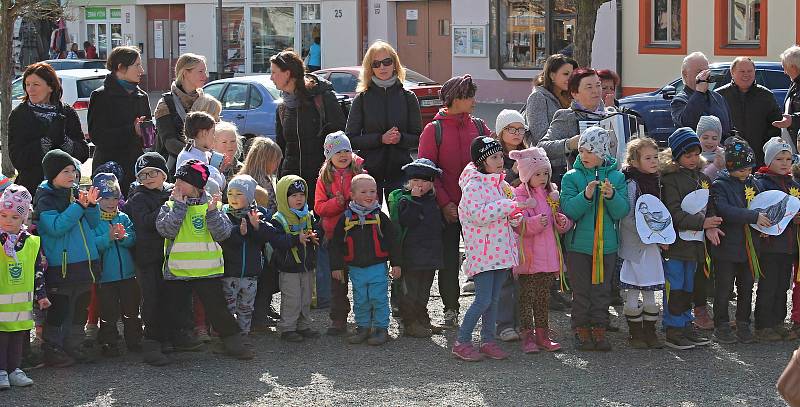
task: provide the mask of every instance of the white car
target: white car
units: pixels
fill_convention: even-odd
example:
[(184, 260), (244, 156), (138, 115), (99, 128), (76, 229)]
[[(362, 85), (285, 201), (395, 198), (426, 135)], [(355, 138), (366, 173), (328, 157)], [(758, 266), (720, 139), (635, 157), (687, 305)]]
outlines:
[[(84, 134), (87, 135), (88, 131), (88, 123), (87, 119), (89, 100), (92, 92), (103, 85), (105, 77), (110, 71), (103, 69), (73, 69), (56, 71), (61, 82), (63, 90), (62, 101), (75, 109), (79, 117)], [(11, 89), (12, 105), (12, 109), (22, 103), (22, 98), (25, 94), (23, 89), (22, 76), (13, 81)]]

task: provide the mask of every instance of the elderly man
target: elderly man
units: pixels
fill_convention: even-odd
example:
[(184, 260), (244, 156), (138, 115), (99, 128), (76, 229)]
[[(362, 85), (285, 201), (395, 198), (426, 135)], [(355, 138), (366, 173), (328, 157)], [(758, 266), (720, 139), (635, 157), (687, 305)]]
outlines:
[(776, 127), (787, 129), (792, 139), (797, 141), (798, 133), (800, 129), (800, 46), (794, 45), (783, 52), (780, 57), (784, 71), (792, 81), (792, 83), (785, 100), (783, 119), (772, 124)]
[(676, 127), (690, 127), (695, 129), (701, 116), (706, 115), (712, 115), (718, 117), (722, 123), (723, 139), (729, 135), (732, 127), (729, 109), (726, 101), (720, 94), (710, 91), (708, 81), (710, 74), (708, 59), (700, 52), (694, 52), (684, 58), (682, 66), (682, 76), (685, 86), (673, 99), (670, 105), (673, 122)]
[(758, 167), (763, 166), (764, 162), (763, 146), (771, 137), (781, 136), (778, 128), (772, 126), (772, 122), (782, 120), (782, 112), (776, 101), (772, 92), (767, 88), (755, 83), (755, 63), (748, 57), (738, 57), (733, 62), (730, 69), (733, 82), (715, 90), (725, 98), (729, 107), (734, 128), (738, 131), (740, 136), (750, 144), (756, 155), (756, 163)]

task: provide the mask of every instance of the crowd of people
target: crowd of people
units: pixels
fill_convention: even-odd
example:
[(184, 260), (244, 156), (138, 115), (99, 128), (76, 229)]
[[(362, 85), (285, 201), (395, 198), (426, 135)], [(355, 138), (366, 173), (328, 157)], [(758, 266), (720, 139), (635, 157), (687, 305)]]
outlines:
[[(792, 340), (800, 334), (800, 305), (792, 311), (793, 326), (786, 328), (787, 294), (797, 266), (799, 214), (777, 237), (753, 233), (748, 225), (771, 226), (777, 220), (747, 206), (757, 192), (776, 190), (800, 197), (795, 141), (800, 123), (800, 47), (790, 47), (780, 58), (793, 83), (782, 112), (768, 89), (754, 83), (754, 63), (738, 57), (732, 66), (732, 83), (713, 92), (708, 89), (708, 61), (700, 52), (687, 55), (682, 67), (685, 88), (671, 102), (676, 128), (663, 152), (650, 137), (630, 139), (624, 160), (618, 163), (607, 129), (587, 124), (614, 114), (619, 77), (612, 71), (594, 71), (563, 55), (549, 56), (523, 111), (502, 110), (492, 129), (472, 114), (477, 87), (469, 74), (452, 78), (441, 86), (442, 110), (423, 129), (417, 97), (402, 86), (406, 73), (392, 45), (378, 40), (366, 50), (356, 98), (346, 117), (328, 81), (308, 72), (299, 54), (287, 49), (270, 57), (272, 80), (283, 96), (276, 114), (276, 138), (255, 137), (245, 151), (235, 125), (220, 120), (221, 104), (201, 90), (208, 78), (203, 56), (182, 54), (175, 65), (175, 81), (151, 113), (146, 94), (138, 85), (144, 71), (138, 49), (118, 46), (107, 57), (108, 76), (91, 97), (87, 122), (94, 147), (91, 176), (81, 177), (81, 165), (90, 155), (76, 112), (60, 101), (61, 89), (56, 72), (44, 62), (31, 65), (24, 72), (25, 101), (11, 112), (9, 150), (18, 177), (0, 180), (0, 239), (5, 277), (0, 280), (0, 389), (33, 384), (20, 367), (36, 359), (39, 344), (44, 365), (63, 368), (92, 358), (96, 346), (105, 358), (136, 351), (148, 365), (169, 365), (169, 353), (195, 350), (219, 336), (221, 351), (241, 360), (255, 357), (250, 335), (276, 328), (284, 342), (301, 342), (321, 335), (312, 326), (311, 307), (330, 308), (328, 335), (345, 337), (350, 344), (385, 345), (392, 313), (400, 319), (404, 336), (424, 338), (457, 328), (452, 354), (466, 362), (509, 357), (499, 342), (520, 340), (522, 353), (562, 349), (547, 321), (552, 299), (570, 305), (575, 349), (609, 351), (609, 305), (621, 294), (630, 347), (689, 349), (711, 343), (702, 330), (713, 329), (713, 339), (721, 343)], [(651, 242), (638, 234), (637, 203), (645, 194), (662, 203), (680, 236), (670, 245)], [(427, 308), (436, 271), (444, 309), (442, 323), (433, 323)], [(462, 270), (474, 285), (475, 299), (461, 316), (459, 277)], [(701, 210), (689, 211), (681, 202), (702, 189), (711, 197)], [(732, 322), (727, 307), (734, 289), (738, 305)], [(756, 280), (755, 331), (751, 330), (753, 286)], [(473, 344), (473, 330), (481, 319), (480, 346)], [(656, 326), (660, 318), (666, 335), (663, 343)], [(280, 311), (272, 307), (274, 295), (280, 294)], [(352, 306), (356, 328), (347, 329)], [(654, 297), (663, 290), (663, 310)], [(706, 298), (713, 297), (713, 320)]]

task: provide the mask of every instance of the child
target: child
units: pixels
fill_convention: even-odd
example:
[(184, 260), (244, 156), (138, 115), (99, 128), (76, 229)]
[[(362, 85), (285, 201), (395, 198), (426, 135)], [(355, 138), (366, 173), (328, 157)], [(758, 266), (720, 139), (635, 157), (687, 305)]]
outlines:
[(45, 290), (44, 275), (47, 264), (40, 246), (40, 238), (29, 233), (24, 223), (27, 219), (31, 205), (31, 196), (25, 187), (17, 185), (5, 186), (0, 199), (0, 241), (3, 245), (1, 257), (4, 278), (0, 279), (0, 295), (10, 297), (15, 300), (0, 305), (0, 312), (13, 316), (0, 322), (0, 390), (6, 390), (12, 386), (23, 387), (32, 385), (33, 381), (19, 368), (22, 358), (24, 344), (30, 340), (29, 330), (34, 328), (33, 315), (33, 299), (37, 301), (41, 310), (51, 306)]
[(101, 344), (103, 355), (107, 357), (114, 357), (122, 355), (117, 343), (118, 337), (117, 322), (121, 316), (123, 322), (125, 343), (129, 351), (137, 351), (141, 350), (142, 325), (139, 316), (139, 307), (141, 296), (139, 285), (135, 279), (135, 270), (130, 250), (134, 246), (136, 237), (132, 222), (126, 213), (119, 211), (120, 188), (116, 176), (110, 173), (98, 173), (93, 180), (93, 186), (99, 191), (100, 223), (94, 228), (95, 240), (103, 262), (103, 272), (97, 288), (97, 296), (100, 321), (97, 340)]
[(215, 129), (216, 123), (213, 117), (207, 113), (200, 111), (190, 112), (186, 117), (184, 133), (187, 139), (187, 143), (185, 147), (179, 154), (176, 161), (178, 166), (190, 159), (195, 159), (200, 161), (208, 166), (210, 173), (210, 178), (213, 183), (207, 183), (206, 189), (212, 196), (225, 188), (225, 178), (220, 171), (215, 165), (221, 165), (222, 160), (214, 165), (211, 165), (212, 158), (221, 155), (212, 150), (215, 143)]
[(324, 234), (321, 245), (318, 250), (317, 269), (317, 296), (318, 306), (322, 307), (326, 302), (330, 302), (330, 313), (331, 325), (327, 331), (327, 335), (336, 336), (346, 333), (347, 329), (347, 317), (350, 311), (350, 303), (348, 297), (348, 277), (345, 273), (341, 280), (335, 280), (330, 277), (330, 267), (328, 247), (333, 236), (334, 228), (344, 212), (351, 197), (350, 188), (352, 177), (363, 172), (362, 167), (363, 159), (353, 153), (349, 138), (341, 130), (327, 135), (323, 146), (326, 161), (321, 168), (317, 181), (315, 195), (315, 213), (320, 216)]
[[(627, 147), (626, 164), (622, 171), (626, 178), (630, 211), (620, 222), (620, 240), (619, 255), (623, 260), (620, 276), (620, 288), (625, 289), (625, 303), (622, 311), (628, 321), (629, 333), (628, 341), (631, 347), (639, 349), (650, 348), (662, 348), (663, 344), (659, 341), (655, 327), (660, 311), (659, 305), (655, 301), (655, 291), (663, 290), (665, 281), (660, 249), (657, 244), (644, 244), (639, 236), (636, 224), (636, 203), (640, 196), (647, 194), (660, 198), (661, 194), (658, 167), (658, 147), (654, 140), (649, 138), (638, 138), (629, 141)], [(638, 305), (640, 294), (644, 306)]]
[[(578, 143), (579, 155), (573, 166), (563, 177), (561, 200), (563, 213), (575, 222), (575, 226), (566, 234), (566, 241), (569, 281), (573, 289), (572, 326), (576, 333), (576, 347), (580, 350), (611, 351), (611, 346), (605, 336), (609, 321), (608, 308), (611, 302), (611, 275), (616, 263), (618, 245), (617, 222), (629, 213), (628, 194), (623, 174), (617, 170), (617, 163), (610, 151), (610, 140), (607, 130), (592, 125), (582, 133)], [(606, 270), (609, 274), (608, 278), (604, 276)]]
[[(488, 137), (478, 137), (472, 141), (470, 148), (472, 162), (468, 164), (460, 175), (459, 182), (463, 195), (458, 208), (459, 219), (463, 226), (466, 261), (465, 273), (475, 281), (475, 299), (465, 315), (452, 349), (454, 356), (466, 361), (480, 361), (484, 355), (493, 359), (505, 359), (509, 355), (495, 343), (497, 307), (501, 288), (512, 267), (518, 265), (518, 251), (511, 227), (517, 225), (522, 221), (517, 204), (513, 200), (513, 188), (504, 180), (502, 147), (498, 141)], [(476, 350), (472, 344), (472, 332), (480, 318), (482, 322), (480, 349)]]
[(57, 148), (46, 153), (42, 163), (46, 179), (39, 185), (34, 200), (34, 220), (37, 224), (48, 266), (45, 276), (49, 298), (53, 305), (47, 311), (43, 334), (44, 342), (42, 346), (46, 364), (55, 367), (64, 367), (73, 364), (75, 360), (84, 361), (89, 357), (78, 347), (82, 337), (82, 329), (87, 319), (86, 311), (91, 284), (99, 280), (102, 266), (92, 231), (101, 222), (97, 205), (98, 191), (96, 187), (77, 191), (77, 198), (74, 194), (80, 175), (80, 164), (70, 155)]
[(697, 126), (697, 134), (700, 140), (702, 150), (701, 155), (707, 163), (702, 171), (712, 182), (718, 177), (718, 172), (725, 169), (724, 149), (720, 147), (721, 141), (722, 126), (720, 120), (715, 116), (701, 116)]
[(420, 158), (402, 167), (408, 181), (404, 188), (392, 192), (389, 197), (390, 213), (392, 209), (392, 202), (397, 199), (396, 214), (392, 213), (392, 221), (396, 218), (399, 225), (398, 238), (394, 243), (399, 251), (397, 256), (403, 275), (400, 283), (404, 293), (401, 297), (400, 307), (405, 335), (418, 338), (426, 338), (432, 336), (433, 332), (432, 328), (441, 334), (441, 327), (432, 327), (427, 307), (435, 272), (443, 266), (442, 249), (442, 233), (444, 226), (441, 211), (436, 201), (434, 186), (434, 181), (442, 172), (431, 160)]
[(311, 329), (310, 305), (311, 305), (313, 271), (315, 266), (316, 256), (314, 246), (306, 244), (310, 240), (316, 243), (316, 234), (313, 229), (313, 215), (309, 210), (306, 200), (308, 188), (304, 180), (298, 176), (286, 175), (279, 180), (277, 186), (277, 201), (278, 209), (273, 218), (287, 234), (298, 236), (298, 241), (291, 248), (285, 249), (274, 248), (273, 260), (279, 273), (279, 284), (281, 295), (280, 321), (278, 325), (283, 340), (290, 342), (300, 342), (306, 339), (319, 337), (319, 332)]
[[(701, 148), (699, 139), (693, 129), (684, 127), (676, 130), (668, 139), (669, 149), (662, 152), (659, 158), (661, 175), (661, 199), (669, 211), (676, 231), (706, 231), (711, 241), (718, 243), (718, 227), (722, 222), (722, 218), (713, 216), (713, 203), (710, 199), (706, 209), (695, 214), (690, 214), (681, 209), (681, 204), (686, 195), (698, 189), (707, 189), (710, 185), (710, 179), (702, 173), (700, 152)], [(706, 254), (704, 242), (684, 240), (677, 236), (676, 241), (666, 250), (662, 250), (663, 265), (667, 290), (664, 296), (664, 313), (662, 323), (666, 331), (666, 346), (676, 349), (683, 350), (710, 344), (709, 340), (694, 330), (692, 326), (692, 295), (696, 273), (704, 273)]]
[(564, 270), (564, 262), (559, 235), (571, 228), (572, 222), (563, 214), (558, 212), (559, 194), (556, 185), (551, 182), (551, 167), (545, 151), (537, 146), (519, 151), (512, 151), (510, 155), (519, 169), (521, 184), (514, 190), (515, 200), (522, 205), (532, 198), (536, 204), (522, 211), (523, 225), (519, 227), (520, 231), (521, 264), (514, 268), (514, 275), (518, 278), (520, 286), (520, 307), (522, 334), (522, 350), (526, 353), (537, 353), (540, 347), (548, 351), (558, 351), (562, 346), (550, 338), (548, 316), (550, 290), (558, 273)]
[[(203, 191), (210, 175), (208, 166), (199, 160), (192, 159), (180, 165), (175, 174), (176, 180), (170, 200), (161, 207), (156, 224), (156, 230), (166, 239), (165, 246), (166, 260), (164, 264), (165, 294), (170, 298), (185, 298), (193, 290), (198, 296), (204, 307), (206, 316), (222, 338), (226, 353), (238, 359), (252, 359), (255, 354), (244, 346), (238, 325), (232, 315), (228, 313), (220, 277), (224, 274), (222, 250), (218, 243), (227, 239), (231, 232), (231, 224), (227, 217), (221, 212), (218, 197), (210, 197)], [(170, 307), (166, 309), (173, 314), (173, 324), (181, 324), (181, 316), (176, 309)]]
[[(797, 215), (781, 234), (777, 236), (760, 235), (759, 263), (762, 270), (767, 271), (759, 278), (755, 308), (755, 327), (756, 336), (760, 341), (797, 340), (797, 333), (786, 329), (783, 322), (786, 316), (787, 293), (792, 275), (792, 266), (798, 257), (797, 234), (797, 224), (800, 219)], [(757, 191), (778, 190), (794, 196), (800, 195), (800, 184), (793, 180), (791, 175), (793, 159), (792, 146), (779, 137), (773, 137), (764, 144), (764, 159), (766, 167), (760, 168), (755, 176)]]
[[(711, 246), (711, 254), (715, 272), (714, 321), (714, 340), (720, 343), (728, 344), (737, 342), (750, 343), (755, 341), (750, 326), (754, 277), (757, 277), (757, 258), (750, 258), (751, 254), (747, 240), (753, 241), (751, 237), (750, 224), (757, 224), (763, 227), (770, 227), (770, 222), (766, 215), (747, 208), (750, 200), (757, 192), (751, 170), (755, 164), (755, 156), (753, 151), (745, 141), (734, 137), (726, 140), (725, 145), (726, 170), (721, 172), (711, 187), (711, 197), (717, 212), (725, 221), (720, 227), (723, 234), (720, 243)], [(736, 314), (736, 335), (734, 336), (729, 323), (728, 306), (735, 279), (737, 299)]]
[(215, 140), (213, 150), (225, 155), (219, 169), (225, 179), (227, 183), (242, 169), (243, 163), (237, 159), (241, 155), (242, 147), (241, 139), (238, 133), (238, 129), (234, 123), (222, 121), (215, 124)]
[(357, 327), (355, 334), (348, 339), (349, 344), (360, 344), (366, 340), (369, 345), (383, 345), (388, 339), (389, 314), (388, 285), (386, 260), (390, 260), (392, 267), (390, 275), (394, 279), (400, 278), (401, 269), (395, 265), (397, 257), (394, 226), (388, 216), (381, 211), (381, 204), (377, 197), (377, 185), (373, 177), (366, 174), (360, 174), (353, 177), (351, 183), (352, 199), (335, 227), (330, 249), (332, 277), (343, 282), (345, 274), (349, 276), (353, 289), (353, 305)]

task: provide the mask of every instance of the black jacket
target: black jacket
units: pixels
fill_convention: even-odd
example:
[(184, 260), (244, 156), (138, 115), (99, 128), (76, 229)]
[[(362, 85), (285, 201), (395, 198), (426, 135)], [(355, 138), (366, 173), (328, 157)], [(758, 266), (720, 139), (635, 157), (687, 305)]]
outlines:
[[(78, 115), (72, 107), (62, 103), (57, 117), (48, 125), (38, 119), (25, 101), (12, 110), (9, 119), (9, 150), (11, 161), (18, 173), (15, 183), (26, 187), (33, 196), (44, 177), (42, 162), (45, 152), (42, 148), (41, 139), (46, 138), (50, 139), (51, 149), (61, 148), (82, 163), (89, 159), (89, 148), (81, 128), (81, 124)], [(71, 149), (64, 145), (65, 138), (69, 138), (72, 142)]]
[[(379, 184), (385, 181), (395, 181), (404, 177), (401, 167), (411, 161), (411, 150), (417, 148), (422, 127), (419, 103), (414, 93), (405, 89), (399, 80), (393, 85), (387, 88), (383, 88), (373, 83), (367, 90), (356, 95), (347, 120), (346, 133), (351, 141), (353, 148), (359, 151), (359, 155), (364, 158), (364, 167), (376, 180)], [(392, 127), (397, 127), (402, 135), (397, 145), (382, 144), (382, 135)]]
[(135, 93), (128, 93), (119, 83), (115, 75), (111, 73), (106, 76), (103, 86), (95, 90), (91, 95), (88, 113), (88, 127), (90, 138), (96, 147), (93, 159), (93, 170), (109, 161), (115, 161), (122, 166), (124, 173), (123, 178), (120, 182), (123, 194), (127, 196), (130, 184), (135, 180), (134, 165), (137, 159), (143, 152), (142, 140), (136, 133), (133, 123), (136, 118), (143, 116), (148, 120), (152, 118), (147, 93), (137, 87)]
[(745, 93), (740, 92), (735, 84), (731, 83), (715, 90), (725, 98), (729, 107), (734, 128), (738, 131), (740, 136), (749, 143), (755, 153), (758, 168), (764, 164), (763, 146), (770, 138), (780, 136), (780, 129), (773, 126), (771, 122), (782, 119), (782, 110), (778, 105), (773, 94), (768, 88), (755, 84)]
[(228, 238), (220, 243), (223, 250), (225, 277), (256, 277), (260, 275), (264, 266), (264, 247), (266, 243), (270, 243), (274, 249), (286, 250), (298, 244), (298, 236), (288, 235), (265, 220), (267, 211), (263, 208), (259, 208), (263, 219), (257, 232), (247, 220), (247, 234), (243, 237), (240, 232), (241, 219), (229, 213), (227, 215), (232, 224), (232, 231)]
[(441, 211), (433, 193), (429, 192), (428, 194), (415, 198), (410, 196), (400, 201), (398, 206), (399, 222), (406, 230), (402, 245), (398, 245), (398, 261), (392, 265), (401, 266), (403, 271), (408, 270), (438, 270), (443, 266), (442, 245), (442, 235), (444, 227)]
[[(798, 251), (796, 230), (797, 226), (792, 219), (781, 234), (777, 236), (762, 235), (758, 240), (760, 244), (759, 249), (759, 253), (783, 254), (795, 256), (795, 260)], [(789, 175), (783, 176), (760, 170), (755, 176), (755, 182), (759, 192), (774, 190), (779, 190), (787, 193), (791, 193), (791, 187), (800, 191), (800, 185)], [(756, 230), (752, 232), (761, 235)]]
[[(748, 204), (745, 198), (745, 188), (750, 187), (756, 195), (758, 191), (752, 176), (743, 182), (733, 177), (726, 171), (721, 171), (719, 176), (712, 184), (710, 194), (715, 206), (717, 216), (722, 217), (723, 222), (720, 228), (725, 235), (718, 246), (709, 243), (708, 248), (714, 259), (721, 259), (732, 262), (747, 262), (747, 253), (745, 243), (745, 228), (750, 228), (750, 224), (756, 223), (759, 213), (747, 208)], [(758, 235), (758, 231), (752, 230), (751, 235)]]
[[(334, 230), (334, 235), (329, 244), (331, 270), (346, 270), (348, 266), (367, 267), (390, 260), (392, 265), (396, 265), (398, 259), (397, 252), (397, 246), (394, 242), (396, 237), (395, 230), (389, 217), (382, 212), (378, 212), (380, 220), (380, 228), (374, 224), (357, 225), (345, 232), (345, 219), (351, 212), (346, 210)], [(358, 224), (358, 216), (352, 215), (351, 219)], [(368, 215), (367, 220), (375, 220), (375, 215)], [(377, 236), (378, 248), (375, 244), (375, 236)]]
[(132, 220), (136, 233), (136, 244), (134, 248), (134, 261), (139, 266), (151, 264), (160, 264), (164, 262), (164, 239), (156, 229), (156, 221), (162, 205), (169, 199), (172, 191), (172, 184), (164, 183), (164, 190), (152, 190), (135, 183), (130, 186), (130, 193), (123, 210)]
[(798, 131), (800, 131), (800, 75), (794, 79), (786, 96), (784, 109), (788, 104), (788, 108), (784, 111), (792, 116), (792, 123), (788, 130), (793, 139), (796, 140), (798, 135)]

